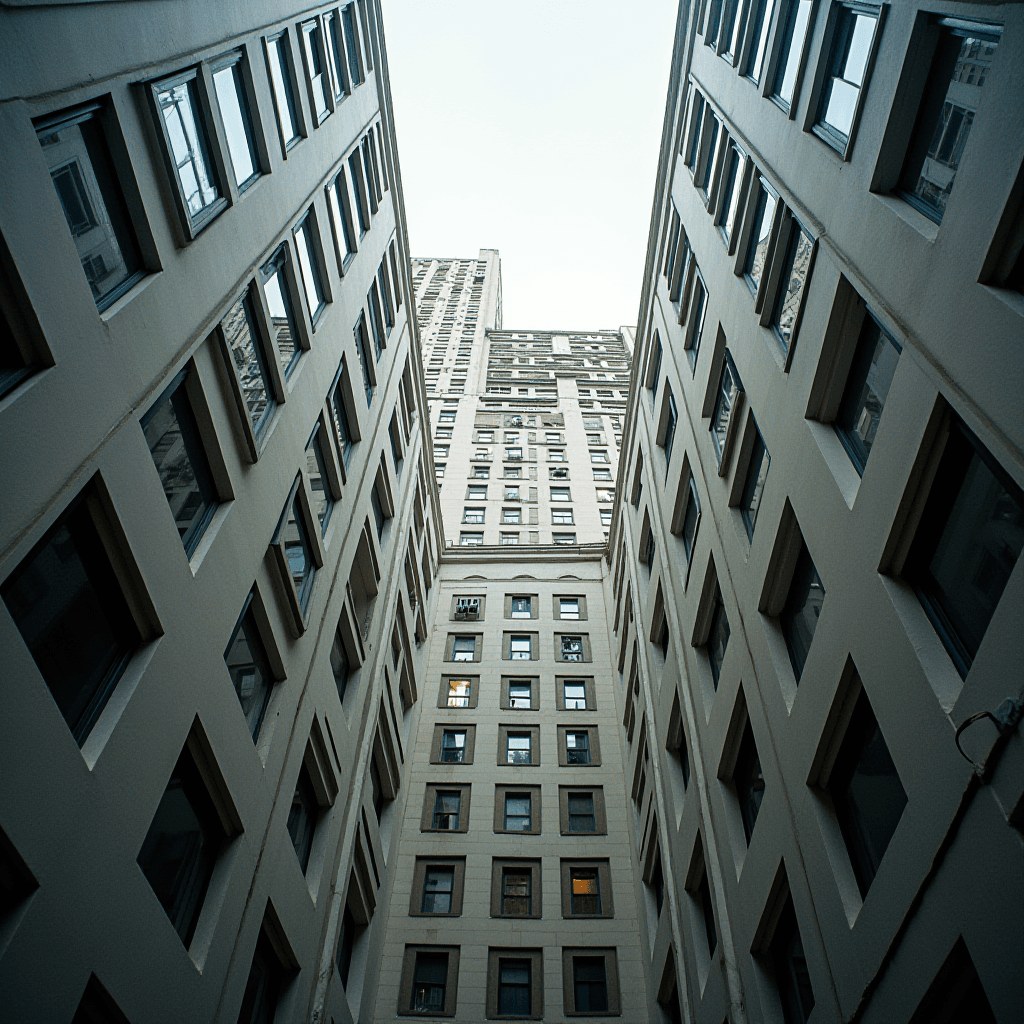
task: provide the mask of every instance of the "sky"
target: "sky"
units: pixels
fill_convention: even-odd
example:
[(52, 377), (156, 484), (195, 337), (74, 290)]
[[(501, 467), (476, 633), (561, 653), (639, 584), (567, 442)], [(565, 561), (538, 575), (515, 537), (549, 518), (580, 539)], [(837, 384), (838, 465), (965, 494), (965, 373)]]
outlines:
[(678, 0), (431, 0), (383, 0), (383, 13), (400, 163), (412, 257), (474, 257), (481, 247), (501, 252), (504, 328), (607, 329), (636, 324), (649, 228)]

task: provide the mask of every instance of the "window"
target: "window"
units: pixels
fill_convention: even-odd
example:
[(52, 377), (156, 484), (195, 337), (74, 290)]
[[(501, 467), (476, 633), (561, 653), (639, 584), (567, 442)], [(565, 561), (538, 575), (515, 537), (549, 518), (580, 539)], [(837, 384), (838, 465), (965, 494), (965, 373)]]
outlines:
[(489, 444), (493, 443), (493, 431), (478, 431), (476, 442), (479, 444)]
[(315, 19), (300, 26), (302, 48), (311, 105), (318, 125), (332, 112), (327, 100), (330, 89), (330, 72), (326, 66), (321, 27), (319, 21)]
[[(593, 833), (604, 832), (603, 813), (603, 802), (598, 809), (595, 790), (584, 791), (567, 789), (560, 787), (560, 803), (564, 802), (563, 826), (562, 831), (566, 833)], [(600, 809), (600, 820), (598, 813)]]
[(526, 635), (511, 635), (510, 640), (510, 660), (530, 660), (532, 657), (532, 636), (528, 634)]
[(777, 0), (752, 0), (751, 13), (750, 50), (743, 73), (756, 84), (760, 82), (764, 67), (770, 30)]
[(210, 137), (198, 90), (198, 71), (193, 69), (186, 73), (150, 86), (158, 117), (166, 156), (176, 184), (179, 204), (187, 230), (193, 235), (226, 205), (211, 155)]
[(730, 353), (726, 349), (724, 357), (715, 403), (709, 426), (719, 468), (724, 464), (727, 452), (727, 445), (730, 438), (734, 412), (743, 388)]
[(188, 948), (192, 940), (216, 861), (224, 844), (225, 836), (217, 811), (187, 746), (178, 759), (137, 858), (138, 864), (184, 945)]
[(565, 680), (563, 683), (563, 692), (564, 706), (566, 710), (587, 710), (586, 684), (581, 680)]
[(188, 394), (188, 370), (180, 372), (142, 420), (142, 428), (180, 537), (187, 555), (191, 557), (217, 509), (218, 500), (209, 464)]
[(800, 680), (823, 604), (825, 591), (806, 545), (801, 541), (801, 547), (786, 601), (779, 618), (797, 683)]
[(506, 732), (506, 753), (505, 762), (508, 764), (521, 765), (534, 763), (532, 753), (532, 734), (528, 732)]
[(435, 457), (447, 458), (449, 456), (450, 446), (448, 445), (434, 445), (434, 451)]
[(755, 205), (751, 232), (743, 268), (746, 281), (752, 292), (756, 296), (766, 268), (778, 201), (778, 197), (769, 187), (762, 178), (757, 183)]
[(447, 915), (452, 912), (452, 900), (455, 870), (453, 866), (438, 866), (426, 868), (422, 891), (421, 910), (422, 914)]
[(907, 150), (898, 187), (906, 200), (936, 223), (941, 223), (974, 120), (981, 103), (981, 90), (985, 83), (1000, 39), (1001, 27), (990, 23), (973, 24), (960, 18), (936, 18), (935, 23), (938, 33), (930, 69)]
[(519, 545), (519, 533), (503, 532), (500, 535), (500, 545)]
[(344, 696), (352, 673), (352, 669), (345, 640), (341, 634), (342, 626), (340, 621), (332, 642), (330, 657), (331, 668), (340, 701), (344, 702)]
[(298, 263), (311, 323), (315, 324), (326, 303), (325, 299), (320, 261), (317, 251), (317, 243), (314, 238), (315, 228), (314, 214), (311, 210), (294, 230)]
[(91, 486), (83, 490), (1, 586), (0, 593), (51, 694), (79, 746), (84, 743), (143, 638), (125, 598), (100, 531), (107, 529), (100, 501)]
[[(699, 150), (701, 131), (704, 119), (705, 109), (705, 101), (703, 95), (695, 90), (690, 120), (690, 141), (685, 156), (686, 166), (693, 172), (695, 171)], [(656, 376), (648, 379), (648, 387), (657, 384)], [(658, 360), (658, 366), (660, 370), (660, 350)]]
[(708, 293), (699, 271), (695, 271), (687, 323), (685, 342), (688, 360), (693, 371), (695, 368), (702, 339), (707, 306)]
[(485, 509), (481, 507), (465, 507), (463, 521), (468, 524), (483, 524), (485, 519)]
[(748, 718), (743, 732), (733, 776), (739, 803), (740, 812), (747, 843), (749, 845), (763, 798), (765, 789), (764, 777), (751, 726)]
[(552, 487), (550, 490), (550, 498), (551, 502), (570, 502), (571, 500), (570, 492), (569, 488), (560, 488)]
[(537, 830), (533, 823), (531, 792), (503, 792), (503, 831), (510, 832), (531, 832)]
[(694, 895), (697, 901), (703, 921), (709, 957), (713, 957), (717, 948), (717, 933), (714, 914), (714, 907), (706, 865), (702, 865), (701, 879)]
[(460, 830), (461, 796), (461, 790), (437, 790), (434, 795), (432, 822), (431, 828), (435, 830), (450, 831)]
[(562, 912), (564, 918), (577, 917), (613, 917), (612, 908), (609, 862), (605, 860), (578, 862), (563, 860), (561, 864), (561, 874), (563, 901)]
[(360, 165), (360, 153), (358, 148), (348, 157), (348, 171), (361, 236), (370, 228), (370, 216), (368, 210), (362, 169)]
[[(442, 686), (442, 692), (443, 702), (441, 706), (465, 708), (475, 706), (475, 702), (471, 705), (471, 699), (475, 696), (474, 692), (473, 679), (459, 679), (451, 678), (443, 681)], [(455, 658), (452, 660), (473, 660), (473, 657), (459, 659)], [(456, 641), (461, 640), (471, 640), (475, 638), (456, 638)], [(465, 653), (461, 651), (457, 653)]]
[(727, 152), (717, 218), (718, 226), (727, 247), (731, 247), (741, 203), (744, 163), (745, 157), (731, 141)]
[(487, 485), (469, 485), (467, 488), (467, 498), (475, 500), (486, 500), (487, 494)]
[(771, 321), (772, 329), (784, 352), (788, 353), (795, 336), (809, 272), (813, 245), (813, 240), (796, 221), (792, 221), (792, 229)]
[(911, 1018), (909, 1024), (928, 1024), (933, 1021), (969, 1021), (973, 1024), (997, 1024), (996, 1017), (962, 936), (960, 936), (936, 974), (924, 997)]
[(603, 510), (599, 510), (602, 526), (611, 526), (612, 516), (611, 510)]
[(237, 188), (241, 193), (260, 176), (261, 170), (244, 75), (244, 58), (242, 50), (238, 50), (217, 61), (211, 68), (213, 84), (224, 129), (231, 168)]
[(1024, 544), (1024, 493), (954, 414), (950, 419), (949, 434), (921, 520), (901, 574), (913, 587), (960, 675), (966, 677)]
[[(477, 479), (489, 479), (489, 467), (483, 466), (484, 467), (478, 466), (473, 468), (473, 477)], [(508, 475), (507, 471), (505, 475)]]
[(528, 680), (509, 680), (508, 685), (508, 698), (507, 702), (510, 709), (531, 709), (533, 704), (532, 697), (532, 683)]
[(531, 986), (531, 972), (532, 962), (528, 959), (507, 959), (503, 958), (498, 960), (498, 978), (497, 1011), (499, 1016), (519, 1017), (531, 1016), (532, 997)]
[(785, 1024), (807, 1024), (815, 1001), (792, 899), (788, 897), (775, 929), (768, 950), (768, 960), (780, 1001)]
[(590, 460), (592, 464), (602, 464), (608, 462), (608, 455), (606, 451), (602, 450), (590, 450)]
[(302, 352), (295, 315), (287, 265), (287, 248), (282, 244), (261, 270), (261, 283), (270, 318), (271, 334), (277, 349), (282, 372), (286, 379), (292, 374)]
[(436, 439), (449, 440), (452, 438), (452, 428), (448, 427), (437, 427), (434, 435)]
[(519, 486), (506, 486), (504, 492), (505, 500), (510, 501), (519, 501), (520, 497)]
[(258, 1024), (273, 1020), (285, 981), (285, 971), (265, 931), (261, 928), (251, 963), (237, 1024)]
[(770, 464), (770, 457), (760, 433), (755, 424), (753, 446), (751, 451), (739, 505), (740, 514), (749, 540), (752, 540), (758, 512)]
[(845, 155), (860, 102), (878, 19), (878, 10), (855, 3), (839, 4), (835, 14), (834, 33), (826, 71), (826, 77), (818, 105), (815, 132)]
[(478, 532), (460, 532), (460, 546), (483, 546), (483, 534)]
[(673, 395), (669, 391), (666, 395), (664, 428), (662, 438), (662, 445), (664, 449), (666, 461), (666, 470), (671, 461), (672, 450), (677, 422), (677, 410)]
[(585, 660), (584, 653), (583, 638), (579, 636), (562, 635), (560, 639), (560, 647), (561, 661), (566, 662), (581, 662)]
[(224, 659), (253, 742), (257, 741), (274, 684), (266, 649), (254, 612), (254, 593), (249, 594), (224, 654)]
[(371, 509), (373, 514), (378, 539), (382, 540), (387, 517), (385, 514), (379, 491), (375, 485), (370, 490)]
[(596, 481), (610, 481), (612, 478), (610, 469), (601, 469), (595, 468), (593, 471), (593, 479)]
[(565, 735), (565, 754), (567, 766), (591, 764), (590, 736), (588, 731), (567, 731)]
[(680, 534), (686, 556), (687, 564), (691, 563), (700, 517), (700, 505), (691, 471), (688, 476), (684, 498), (685, 503), (680, 530)]
[(244, 416), (248, 418), (254, 438), (258, 443), (277, 406), (277, 400), (271, 380), (270, 369), (255, 316), (252, 293), (248, 288), (233, 307), (221, 325), (229, 363), (238, 382)]
[(877, 432), (889, 389), (896, 371), (901, 351), (896, 342), (884, 331), (870, 313), (865, 312), (860, 334), (835, 421), (835, 430), (859, 473), (863, 472)]
[(270, 544), (277, 556), (279, 566), (291, 584), (300, 617), (304, 620), (307, 614), (319, 565), (319, 553), (312, 536), (307, 518), (303, 491), (297, 480)]
[(719, 120), (710, 112), (707, 116), (707, 122), (702, 133), (701, 146), (702, 151), (697, 179), (697, 186), (703, 194), (706, 203), (714, 181), (714, 173), (717, 160), (719, 132)]
[(326, 531), (335, 500), (327, 473), (326, 457), (322, 443), (322, 429), (319, 422), (306, 447), (306, 478), (309, 485), (314, 511), (321, 528), (321, 534)]
[(604, 957), (572, 957), (574, 1006), (578, 1013), (603, 1013), (608, 1011), (608, 991)]
[(287, 829), (302, 872), (306, 874), (320, 807), (305, 763), (300, 769), (287, 822)]
[(505, 458), (510, 459), (521, 460), (523, 456), (522, 455), (522, 447), (507, 447), (505, 450)]
[(552, 533), (552, 542), (556, 545), (575, 545), (577, 541), (576, 533)]
[(373, 336), (377, 362), (381, 359), (385, 345), (385, 334), (380, 301), (376, 280), (375, 279), (367, 294), (367, 302), (370, 312), (370, 322)]
[(580, 619), (580, 599), (577, 597), (559, 597), (559, 619)]
[(828, 787), (861, 895), (865, 898), (898, 825), (907, 802), (907, 796), (865, 691), (862, 687), (833, 768), (829, 774)]
[(290, 48), (286, 31), (272, 39), (266, 39), (267, 58), (281, 142), (286, 151), (299, 142), (301, 137), (291, 67)]
[(354, 15), (354, 4), (350, 4), (342, 9), (341, 13), (351, 86), (353, 89), (363, 82), (356, 22)]
[(346, 94), (346, 76), (344, 64), (344, 42), (337, 10), (323, 14), (324, 38), (330, 75), (330, 82), (334, 94), (335, 104), (339, 103)]
[(448, 955), (443, 953), (435, 953), (417, 952), (413, 976), (413, 988), (410, 1009), (416, 1013), (435, 1014), (444, 1011), (448, 969)]
[(804, 43), (808, 30), (814, 0), (789, 0), (779, 35), (777, 64), (772, 94), (782, 109), (789, 113), (794, 97), (803, 54)]
[(730, 627), (722, 599), (720, 590), (716, 584), (706, 648), (714, 686), (717, 692), (722, 666), (726, 653), (730, 636)]
[(500, 894), (500, 916), (528, 917), (532, 916), (532, 872), (528, 866), (522, 867), (505, 867), (501, 869)]
[(518, 508), (502, 508), (502, 524), (521, 524), (521, 510)]
[(565, 452), (562, 450), (555, 450), (553, 449), (548, 451), (548, 461), (553, 462), (562, 462), (566, 461), (565, 456)]
[[(327, 188), (328, 203), (340, 256), (343, 265), (349, 256), (357, 251), (356, 237), (353, 227), (349, 187), (343, 165), (337, 175)], [(343, 246), (345, 252), (340, 252)]]
[(98, 102), (34, 122), (37, 135), (85, 275), (98, 308), (102, 311), (132, 288), (145, 274), (141, 250), (131, 219), (121, 183), (111, 157), (104, 126), (107, 107)]

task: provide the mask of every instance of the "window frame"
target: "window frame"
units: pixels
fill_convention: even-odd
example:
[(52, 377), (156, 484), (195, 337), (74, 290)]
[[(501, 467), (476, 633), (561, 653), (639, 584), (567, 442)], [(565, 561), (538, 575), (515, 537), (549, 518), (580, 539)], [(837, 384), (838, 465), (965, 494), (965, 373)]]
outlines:
[[(556, 725), (558, 748), (559, 767), (578, 768), (601, 767), (601, 755), (598, 725), (590, 723), (576, 725)], [(582, 733), (587, 736), (589, 761), (581, 762), (570, 762), (567, 748), (568, 735)]]
[[(471, 793), (471, 784), (458, 782), (429, 782), (425, 784), (423, 807), (421, 814), (420, 832), (447, 834), (468, 832), (470, 817)], [(434, 821), (438, 794), (458, 792), (460, 799), (458, 815), (458, 827), (453, 829), (434, 828)]]
[[(406, 944), (403, 953), (396, 1012), (398, 1016), (429, 1017), (454, 1017), (457, 1011), (458, 980), (461, 946), (444, 945)], [(425, 956), (447, 956), (443, 1009), (420, 1010), (412, 1008), (413, 1003), (417, 965), (421, 954)]]
[[(465, 856), (450, 856), (429, 855), (431, 856), (416, 856), (413, 871), (408, 915), (412, 917), (435, 918), (456, 918), (462, 916), (464, 897), (466, 860)], [(453, 875), (450, 901), (451, 909), (447, 913), (422, 910), (427, 872), (435, 868), (451, 867)]]
[[(300, 291), (305, 302), (311, 328), (314, 332), (331, 299), (325, 266), (315, 205), (311, 204), (304, 214), (292, 228), (292, 240), (295, 247), (297, 270), (297, 283), (301, 284)], [(305, 243), (304, 248), (310, 271), (310, 281), (306, 282), (306, 272), (301, 256), (303, 248), (300, 244), (300, 234)], [(318, 305), (314, 309), (310, 301), (309, 290), (310, 283), (318, 300)]]
[[(259, 117), (253, 113), (259, 111), (252, 80), (247, 47), (242, 46), (209, 61), (211, 96), (217, 101), (211, 103), (218, 136), (223, 142), (223, 150), (225, 157), (225, 171), (230, 170), (227, 179), (234, 187), (234, 193), (240, 196), (268, 171), (269, 164), (266, 153), (266, 145)], [(249, 150), (249, 155), (254, 171), (244, 179), (238, 182), (228, 133), (224, 117), (220, 94), (217, 89), (216, 76), (229, 69)]]
[[(540, 726), (536, 724), (501, 723), (498, 727), (498, 739), (497, 766), (505, 768), (537, 767), (541, 765), (541, 743)], [(510, 739), (521, 739), (524, 735), (529, 741), (529, 761), (510, 761), (509, 757), (512, 749), (519, 750), (524, 748), (509, 748)]]
[[(543, 964), (543, 950), (516, 947), (511, 949), (488, 947), (486, 1015), (488, 1019), (543, 1019), (544, 1009), (543, 1001), (544, 989)], [(502, 962), (516, 962), (525, 961), (529, 963), (530, 1013), (508, 1015), (499, 1013), (500, 997), (500, 973)]]
[[(511, 920), (538, 920), (542, 918), (543, 901), (542, 894), (542, 863), (540, 858), (505, 857), (492, 857), (490, 893), (490, 917)], [(523, 914), (504, 913), (504, 876), (506, 872), (517, 870), (530, 876), (530, 892), (528, 898), (530, 902), (530, 912)], [(530, 834), (523, 831), (517, 834)]]
[[(563, 1013), (568, 1017), (590, 1017), (619, 1016), (622, 1011), (619, 975), (617, 959), (617, 949), (613, 947), (562, 947), (561, 954), (563, 985)], [(576, 1001), (574, 965), (575, 959), (596, 959), (604, 958), (605, 983), (608, 1007), (606, 1011), (584, 1010), (576, 1010)]]
[[(476, 725), (471, 723), (451, 722), (437, 722), (434, 726), (430, 755), (430, 764), (439, 765), (467, 765), (474, 763), (476, 731)], [(447, 749), (460, 749), (446, 747), (444, 743), (445, 736), (449, 733), (463, 733), (465, 738), (461, 748), (463, 756), (460, 760), (451, 760), (445, 759), (444, 754)]]
[[(496, 783), (494, 789), (493, 831), (495, 834), (510, 835), (542, 835), (542, 818), (541, 786), (537, 785), (520, 785), (508, 783)], [(506, 818), (506, 800), (508, 796), (519, 797), (528, 796), (530, 801), (530, 829), (509, 829), (505, 828)]]
[[(479, 675), (445, 673), (442, 676), (440, 684), (438, 702), (437, 707), (450, 710), (470, 710), (478, 707), (480, 683)], [(458, 683), (467, 682), (471, 685), (467, 697), (468, 703), (464, 705), (450, 705), (448, 701), (450, 695), (450, 686), (453, 682)], [(463, 699), (456, 696), (454, 699)]]
[[(325, 563), (322, 539), (317, 520), (310, 508), (301, 470), (296, 477), (270, 543), (270, 548), (284, 587), (296, 632), (302, 636), (309, 624), (315, 590), (316, 580)], [(297, 527), (305, 533), (303, 547), (312, 566), (300, 589), (296, 587), (285, 550), (284, 534), (288, 526), (289, 511), (293, 514)]]
[[(294, 71), (294, 58), (290, 42), (290, 31), (286, 28), (278, 32), (264, 37), (264, 51), (268, 81), (275, 114), (275, 120), (283, 158), (287, 160), (289, 152), (306, 137), (306, 132), (301, 102), (299, 100)], [(281, 112), (281, 102), (287, 103), (287, 110), (294, 134), (286, 139)], [(280, 95), (275, 77), (271, 46), (276, 50), (281, 77)]]
[[(606, 810), (602, 785), (563, 785), (559, 784), (559, 829), (561, 835), (579, 836), (608, 834)], [(571, 821), (569, 809), (569, 799), (573, 796), (584, 795), (591, 797), (593, 807), (595, 828), (591, 831), (577, 830), (570, 829)]]

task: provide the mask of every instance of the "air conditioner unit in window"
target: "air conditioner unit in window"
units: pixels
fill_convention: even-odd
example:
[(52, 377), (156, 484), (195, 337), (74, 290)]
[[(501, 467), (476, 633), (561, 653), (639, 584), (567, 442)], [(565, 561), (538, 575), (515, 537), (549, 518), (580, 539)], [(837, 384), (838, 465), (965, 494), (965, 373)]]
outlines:
[(522, 427), (523, 423), (523, 420), (521, 416), (513, 416), (509, 418), (509, 425), (512, 427)]
[(560, 468), (552, 470), (552, 478), (566, 478), (568, 475), (568, 470), (564, 468)]
[(478, 619), (479, 613), (479, 598), (458, 598), (456, 604), (455, 619), (460, 620), (474, 621)]

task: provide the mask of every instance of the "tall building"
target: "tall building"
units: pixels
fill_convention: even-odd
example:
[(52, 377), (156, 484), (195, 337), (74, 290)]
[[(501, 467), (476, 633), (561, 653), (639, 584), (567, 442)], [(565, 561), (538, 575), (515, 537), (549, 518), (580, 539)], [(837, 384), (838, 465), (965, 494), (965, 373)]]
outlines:
[(512, 331), (502, 329), (500, 263), (497, 251), (481, 249), (477, 259), (413, 259), (412, 267), (423, 345), (425, 378), (433, 432), (433, 452), (448, 545), (462, 546), (603, 544), (610, 526), (629, 377), (632, 335), (627, 327), (614, 331)]
[(627, 763), (644, 843), (668, 884), (645, 966), (671, 1017), (694, 1021), (1016, 1021), (1024, 1004), (1023, 746), (1011, 723), (1020, 708), (1024, 569), (1024, 420), (1021, 416), (1023, 79), (1024, 11), (1017, 5), (712, 2), (680, 5), (612, 535), (614, 659), (625, 680)]
[(286, 10), (278, 4), (222, 6), (184, 2), (5, 7), (2, 13), (0, 203), (2, 333), (0, 337), (0, 688), (4, 707), (0, 760), (0, 1018), (6, 1022), (352, 1021), (373, 985), (384, 933), (376, 894), (390, 885), (386, 812), (409, 778), (402, 752), (416, 691), (443, 538), (425, 431), (425, 405), (379, 7), (373, 0)]

